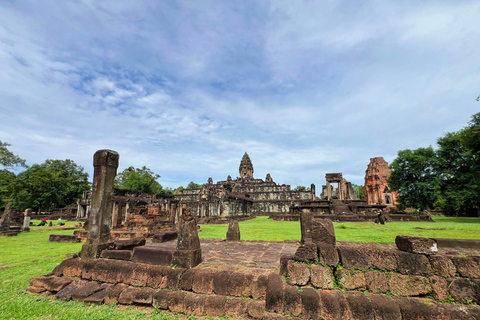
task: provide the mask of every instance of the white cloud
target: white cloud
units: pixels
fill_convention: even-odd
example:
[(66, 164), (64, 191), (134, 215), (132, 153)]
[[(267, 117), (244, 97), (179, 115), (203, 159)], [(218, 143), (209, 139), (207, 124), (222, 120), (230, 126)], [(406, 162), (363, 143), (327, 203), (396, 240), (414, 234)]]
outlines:
[(204, 182), (210, 175), (216, 180), (236, 175), (243, 151), (249, 152), (255, 167), (255, 174), (262, 178), (269, 172), (278, 183), (323, 184), (325, 172), (341, 172), (354, 183), (361, 184), (370, 157), (381, 156), (391, 162), (399, 149), (430, 145), (445, 132), (460, 129), (478, 109), (477, 98), (480, 69), (478, 62), (480, 23), (480, 6), (472, 2), (435, 1), (403, 3), (390, 1), (374, 2), (302, 2), (280, 1), (243, 3), (177, 2), (80, 1), (34, 3), (10, 2), (0, 4), (0, 140), (12, 143), (12, 149), (30, 164), (43, 162), (47, 158), (75, 160), (90, 172), (93, 153), (102, 147), (120, 151), (120, 168), (145, 165), (161, 175), (161, 183), (173, 187), (193, 181)]

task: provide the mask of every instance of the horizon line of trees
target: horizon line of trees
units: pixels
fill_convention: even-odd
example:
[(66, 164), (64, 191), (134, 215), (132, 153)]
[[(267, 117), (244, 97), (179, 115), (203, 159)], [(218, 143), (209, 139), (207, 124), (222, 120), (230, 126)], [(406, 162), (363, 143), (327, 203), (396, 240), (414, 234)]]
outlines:
[(390, 165), (391, 175), (388, 181), (391, 190), (400, 192), (400, 208), (410, 207), (428, 210), (433, 209), (453, 215), (477, 215), (480, 205), (480, 113), (475, 113), (471, 118), (467, 126), (456, 132), (450, 132), (437, 139), (438, 148), (434, 149), (432, 146), (419, 148), (414, 150), (407, 149), (398, 151), (398, 156)]

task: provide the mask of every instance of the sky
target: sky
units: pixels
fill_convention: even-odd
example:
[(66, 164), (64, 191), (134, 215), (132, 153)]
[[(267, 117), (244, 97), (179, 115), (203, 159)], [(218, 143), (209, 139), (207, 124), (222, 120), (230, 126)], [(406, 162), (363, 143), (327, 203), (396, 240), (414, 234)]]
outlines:
[(189, 182), (206, 183), (210, 176), (215, 181), (237, 176), (241, 158), (247, 151), (254, 165), (254, 177), (264, 179), (269, 172), (275, 182), (294, 186), (315, 184), (318, 191), (325, 182), (325, 173), (340, 172), (352, 183), (363, 185), (366, 169), (371, 157), (384, 157), (390, 164), (400, 150), (431, 146), (445, 133), (460, 130), (480, 108), (476, 99), (480, 91), (480, 1), (289, 1), (120, 1), (0, 1), (0, 140), (11, 144), (10, 150), (32, 165), (50, 159), (72, 159), (93, 176), (92, 156), (98, 149), (112, 149), (120, 154), (119, 172), (130, 166), (147, 167), (162, 177), (158, 181), (165, 187), (186, 186)]

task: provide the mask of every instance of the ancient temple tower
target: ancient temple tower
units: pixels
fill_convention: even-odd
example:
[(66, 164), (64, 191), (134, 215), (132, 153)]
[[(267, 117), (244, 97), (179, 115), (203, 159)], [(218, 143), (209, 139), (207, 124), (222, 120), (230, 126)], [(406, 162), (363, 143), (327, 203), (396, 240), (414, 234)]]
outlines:
[(252, 163), (247, 153), (245, 151), (245, 154), (244, 154), (239, 167), (239, 171), (240, 177), (245, 178), (253, 178), (253, 173), (254, 171)]
[(387, 162), (381, 157), (374, 157), (376, 158), (371, 158), (366, 171), (365, 176), (364, 196), (367, 203), (373, 205), (377, 204), (386, 205), (395, 205), (398, 197), (398, 192), (390, 192), (387, 181), (390, 176), (391, 172)]

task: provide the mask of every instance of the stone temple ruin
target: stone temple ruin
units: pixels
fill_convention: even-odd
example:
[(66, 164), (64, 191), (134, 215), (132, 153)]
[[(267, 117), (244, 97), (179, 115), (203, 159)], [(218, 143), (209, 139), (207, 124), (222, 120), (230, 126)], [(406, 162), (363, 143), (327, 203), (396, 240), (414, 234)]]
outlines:
[[(118, 162), (118, 153), (108, 150), (99, 150), (94, 157), (95, 170), (91, 208), (88, 226), (88, 239), (78, 256), (63, 261), (48, 275), (32, 278), (27, 291), (33, 293), (46, 293), (59, 299), (98, 303), (150, 306), (188, 315), (213, 317), (228, 315), (235, 317), (267, 320), (308, 319), (476, 319), (480, 316), (480, 293), (480, 266), (479, 249), (471, 251), (442, 247), (442, 242), (432, 239), (398, 236), (395, 245), (337, 243), (331, 220), (316, 218), (311, 211), (300, 212), (301, 242), (212, 241), (198, 239), (196, 221), (183, 207), (178, 238), (164, 243), (137, 243), (112, 239), (111, 235), (113, 180)], [(453, 298), (457, 304), (440, 303)]]
[(390, 176), (391, 172), (387, 162), (381, 157), (374, 157), (376, 158), (371, 158), (365, 174), (365, 180), (364, 193), (367, 204), (373, 205), (377, 204), (382, 205), (396, 205), (399, 197), (398, 192), (391, 192), (388, 186), (388, 182), (387, 181)]

